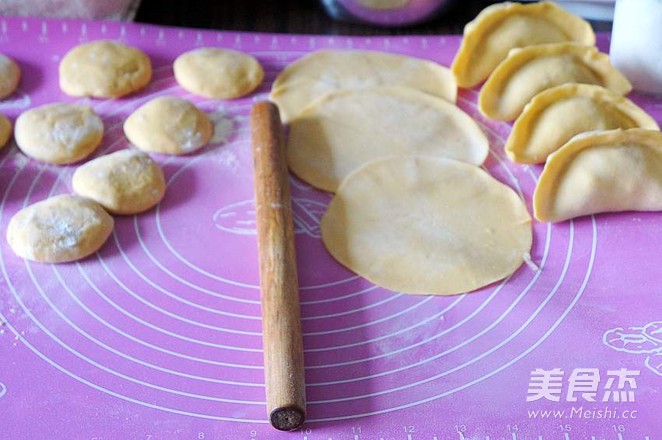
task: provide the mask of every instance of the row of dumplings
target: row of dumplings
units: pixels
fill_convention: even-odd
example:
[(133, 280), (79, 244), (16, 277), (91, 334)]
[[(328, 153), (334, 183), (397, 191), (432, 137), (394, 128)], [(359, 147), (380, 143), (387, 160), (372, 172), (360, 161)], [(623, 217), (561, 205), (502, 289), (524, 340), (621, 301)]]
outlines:
[(642, 109), (624, 96), (632, 90), (629, 80), (610, 63), (609, 57), (595, 47), (595, 36), (589, 24), (549, 1), (534, 4), (501, 3), (486, 8), (465, 27), (463, 40), (451, 68), (461, 86), (472, 87), (484, 81), (479, 96), (479, 111), (489, 118), (505, 121), (514, 120), (512, 131), (506, 142), (505, 151), (513, 162), (525, 164), (546, 163), (534, 194), (534, 215), (538, 220), (554, 222), (601, 212), (633, 210), (662, 210), (661, 197), (655, 197), (662, 180), (662, 174), (656, 166), (662, 141), (658, 123)]

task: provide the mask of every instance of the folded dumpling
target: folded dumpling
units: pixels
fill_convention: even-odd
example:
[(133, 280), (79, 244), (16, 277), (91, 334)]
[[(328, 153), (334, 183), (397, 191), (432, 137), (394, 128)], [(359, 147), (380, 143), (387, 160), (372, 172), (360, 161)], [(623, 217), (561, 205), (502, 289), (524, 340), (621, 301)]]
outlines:
[(604, 212), (635, 211), (655, 211), (662, 210), (662, 132), (635, 128), (626, 130), (614, 130), (581, 134), (575, 137), (550, 156), (541, 175), (534, 193), (534, 215), (539, 221), (556, 222), (580, 216)]
[(341, 91), (329, 94), (312, 104), (300, 115), (290, 121), (287, 149), (287, 158), (290, 169), (299, 177), (317, 188), (334, 192), (341, 181), (351, 172), (366, 163), (388, 155), (417, 155), (427, 157), (445, 157), (477, 165), (482, 164), (487, 157), (489, 146), (488, 140), (476, 122), (466, 113), (447, 101), (416, 90), (402, 87), (387, 87), (347, 91)]
[(274, 81), (270, 98), (278, 107), (285, 122), (300, 114), (303, 109), (317, 99), (328, 93), (340, 90), (367, 88), (381, 86), (403, 86), (413, 88), (455, 103), (457, 92), (457, 84), (453, 75), (448, 68), (431, 61), (402, 55), (373, 51), (345, 50), (321, 50), (304, 56), (287, 66)]
[(602, 130), (640, 128), (659, 130), (657, 122), (641, 108), (626, 98), (600, 86), (584, 84), (569, 83), (545, 90), (534, 97), (514, 123), (512, 131), (505, 145), (505, 150), (509, 158), (515, 163), (544, 163), (547, 157), (576, 135), (583, 132)]
[(501, 61), (506, 58), (510, 49), (545, 43), (575, 42), (586, 45), (595, 45), (595, 35), (589, 23), (581, 18), (570, 13), (551, 2), (543, 2), (527, 4), (505, 2), (488, 6), (472, 21), (465, 26), (463, 40), (452, 64), (451, 69), (455, 76), (460, 87), (469, 88), (485, 80)]
[(612, 66), (607, 55), (599, 52), (596, 47), (569, 43), (559, 43), (557, 44), (544, 44), (511, 50), (508, 57), (500, 63), (482, 87), (479, 97), (479, 110), (485, 115), (493, 119), (508, 121), (516, 118), (522, 111), (525, 105), (538, 93), (549, 88), (566, 83), (580, 83), (601, 85), (623, 96), (633, 88), (625, 76)]

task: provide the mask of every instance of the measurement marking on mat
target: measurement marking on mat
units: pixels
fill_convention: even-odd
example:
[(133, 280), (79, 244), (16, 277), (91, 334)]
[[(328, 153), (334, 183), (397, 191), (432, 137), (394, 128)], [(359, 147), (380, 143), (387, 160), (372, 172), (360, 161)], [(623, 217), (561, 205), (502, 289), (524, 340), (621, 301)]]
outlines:
[(512, 434), (512, 438), (513, 440), (517, 440), (517, 436), (516, 432), (513, 432)]
[(618, 434), (617, 432), (617, 436), (619, 440), (623, 440), (623, 434), (619, 432)]
[(570, 436), (569, 433), (565, 432), (567, 433), (564, 433), (564, 436), (565, 440), (570, 440)]

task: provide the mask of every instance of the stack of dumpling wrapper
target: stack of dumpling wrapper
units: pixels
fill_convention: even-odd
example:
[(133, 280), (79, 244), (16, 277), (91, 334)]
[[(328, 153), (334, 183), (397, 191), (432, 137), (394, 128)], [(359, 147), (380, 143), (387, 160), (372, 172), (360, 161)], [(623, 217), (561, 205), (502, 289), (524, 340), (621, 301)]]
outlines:
[(304, 56), (287, 67), (275, 80), (271, 95), (288, 127), (287, 160), (293, 173), (313, 186), (335, 194), (321, 222), (322, 240), (332, 256), (342, 264), (367, 279), (383, 287), (408, 293), (448, 295), (472, 291), (509, 276), (528, 259), (532, 243), (531, 218), (522, 200), (512, 189), (495, 179), (481, 168), (489, 152), (489, 142), (478, 123), (456, 105), (457, 88), (455, 77), (448, 68), (427, 60), (388, 53), (369, 51), (323, 50)]

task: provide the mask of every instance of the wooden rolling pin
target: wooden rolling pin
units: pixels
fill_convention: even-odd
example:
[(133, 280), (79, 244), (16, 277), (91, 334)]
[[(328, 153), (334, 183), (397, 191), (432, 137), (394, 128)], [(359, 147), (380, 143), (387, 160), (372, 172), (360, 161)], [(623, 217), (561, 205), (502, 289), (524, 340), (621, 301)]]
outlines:
[(289, 181), (284, 148), (283, 131), (277, 107), (269, 102), (260, 102), (252, 108), (250, 118), (253, 150), (259, 259), (266, 394), (269, 419), (273, 427), (280, 430), (292, 430), (300, 426), (305, 420), (305, 390), (303, 353), (298, 286)]

